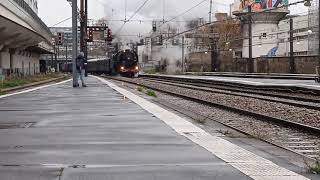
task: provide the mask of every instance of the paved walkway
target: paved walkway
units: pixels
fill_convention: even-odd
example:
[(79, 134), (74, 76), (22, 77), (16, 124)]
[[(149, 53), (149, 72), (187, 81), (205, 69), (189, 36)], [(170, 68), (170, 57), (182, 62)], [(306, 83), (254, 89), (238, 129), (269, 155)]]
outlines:
[[(263, 179), (267, 177), (271, 179), (307, 179), (299, 175), (278, 166), (217, 137), (213, 137), (198, 128), (178, 117), (126, 91), (111, 84), (107, 85), (92, 77), (88, 79), (88, 88), (72, 89), (69, 82), (3, 98), (0, 97), (0, 180), (92, 180), (211, 180), (216, 179), (220, 180)], [(250, 163), (246, 163), (242, 158), (250, 159)], [(127, 99), (114, 89), (126, 95)], [(243, 152), (247, 157), (242, 156)]]

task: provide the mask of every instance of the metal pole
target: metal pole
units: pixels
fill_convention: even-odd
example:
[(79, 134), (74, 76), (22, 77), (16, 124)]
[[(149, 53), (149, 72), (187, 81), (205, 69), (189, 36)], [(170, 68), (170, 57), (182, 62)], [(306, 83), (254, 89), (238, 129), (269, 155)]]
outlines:
[(72, 62), (73, 80), (73, 87), (76, 87), (78, 85), (77, 78), (76, 61), (78, 47), (77, 42), (77, 35), (78, 31), (77, 24), (77, 18), (78, 14), (77, 9), (77, 0), (72, 0), (72, 37), (73, 41), (72, 52)]
[(320, 82), (320, 0), (319, 0), (318, 5), (318, 23), (319, 21), (318, 26), (318, 40), (319, 44), (318, 51), (318, 66), (316, 72), (317, 70), (318, 76), (318, 80), (316, 81)]
[(185, 38), (186, 37), (182, 36), (182, 62), (181, 60), (182, 64), (182, 72), (183, 74), (185, 70), (184, 66), (185, 52)]
[(85, 14), (84, 16), (84, 0), (80, 0), (80, 51), (83, 52), (84, 52), (84, 22), (85, 24), (84, 20), (85, 16), (84, 18)]
[[(318, 53), (318, 65), (320, 69), (320, 0), (319, 0), (318, 5), (318, 23), (319, 21), (318, 26), (319, 24), (318, 29), (318, 40), (319, 44)], [(319, 79), (320, 77), (320, 72), (319, 74)]]
[[(53, 54), (51, 54), (51, 58), (50, 69), (51, 72), (51, 69), (53, 65), (53, 61), (54, 57), (53, 59)], [(55, 47), (54, 50), (55, 51)], [(55, 53), (56, 52), (54, 52), (54, 53)]]
[(57, 49), (55, 45), (54, 49), (55, 47), (55, 60), (52, 65), (52, 66), (55, 70), (56, 71), (57, 57)]
[(213, 2), (214, 1), (210, 0), (210, 5), (209, 18), (209, 23), (213, 22), (212, 21), (212, 8)]
[(295, 63), (294, 56), (294, 52), (293, 48), (294, 48), (293, 31), (293, 20), (294, 19), (290, 18), (290, 73), (294, 74), (295, 72)]
[(65, 56), (66, 54), (65, 66), (68, 62), (68, 43), (66, 43), (66, 51)]
[(57, 73), (59, 69), (58, 66), (59, 62), (57, 61), (60, 61), (60, 46), (58, 45), (57, 55), (58, 59), (57, 57), (55, 65), (56, 71)]
[[(85, 0), (85, 6), (84, 21), (84, 31), (86, 38), (88, 33), (88, 31), (87, 33), (88, 19), (88, 0)], [(83, 48), (85, 57), (86, 61), (88, 58), (88, 50), (87, 46), (88, 42), (87, 44), (87, 39), (84, 39), (84, 50)], [(86, 67), (85, 65), (85, 75), (87, 78), (88, 74), (87, 65)]]
[(214, 38), (210, 38), (211, 44), (211, 49), (210, 47), (211, 51), (211, 65), (212, 63), (211, 67), (211, 71), (213, 72), (216, 72), (217, 70), (217, 64), (216, 49), (216, 40)]
[[(84, 18), (85, 22), (84, 24), (85, 28), (85, 34), (87, 37), (88, 31), (87, 33), (88, 19), (88, 0), (85, 0), (85, 20)], [(84, 48), (85, 58), (88, 59), (88, 51), (87, 44), (87, 40), (85, 40), (85, 46)]]
[(252, 53), (252, 17), (251, 12), (252, 14), (252, 10), (251, 6), (248, 6), (248, 11), (249, 15), (248, 26), (249, 30), (248, 28), (249, 34), (249, 57), (248, 61), (249, 60), (248, 64), (249, 66), (248, 71), (249, 69), (249, 73), (253, 73), (254, 71), (253, 57), (251, 56), (253, 56)]

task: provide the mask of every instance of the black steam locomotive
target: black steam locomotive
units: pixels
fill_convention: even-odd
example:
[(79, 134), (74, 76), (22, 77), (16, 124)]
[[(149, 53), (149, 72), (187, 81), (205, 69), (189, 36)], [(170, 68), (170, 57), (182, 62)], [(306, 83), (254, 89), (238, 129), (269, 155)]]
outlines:
[(124, 51), (120, 51), (114, 55), (112, 59), (113, 59), (114, 67), (117, 73), (122, 74), (120, 75), (126, 76), (133, 77), (138, 74), (139, 70), (138, 61), (138, 55), (135, 51), (131, 50), (122, 50)]

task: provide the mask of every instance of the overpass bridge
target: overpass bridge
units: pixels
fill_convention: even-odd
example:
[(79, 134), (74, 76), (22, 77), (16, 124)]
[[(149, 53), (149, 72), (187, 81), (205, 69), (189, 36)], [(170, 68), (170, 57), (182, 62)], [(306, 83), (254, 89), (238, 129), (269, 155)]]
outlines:
[[(38, 73), (39, 71), (39, 63), (40, 55), (53, 53), (52, 38), (52, 34), (46, 25), (38, 16), (36, 11), (24, 0), (1, 0), (0, 3), (0, 73), (5, 75), (16, 74), (22, 75)], [(32, 1), (36, 3), (38, 1)]]

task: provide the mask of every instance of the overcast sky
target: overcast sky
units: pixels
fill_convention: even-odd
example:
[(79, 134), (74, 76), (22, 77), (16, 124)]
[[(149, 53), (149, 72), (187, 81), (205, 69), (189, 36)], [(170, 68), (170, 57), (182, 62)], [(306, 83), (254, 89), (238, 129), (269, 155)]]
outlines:
[[(145, 7), (132, 19), (135, 20), (143, 20), (142, 22), (134, 21), (127, 23), (119, 34), (125, 34), (129, 35), (149, 32), (152, 28), (150, 20), (155, 19), (163, 19), (163, 16), (167, 20), (180, 14), (181, 13), (194, 6), (204, 0), (149, 0)], [(125, 13), (128, 19), (145, 0), (88, 0), (89, 2), (89, 19), (98, 19), (103, 17), (110, 20), (110, 25), (115, 33), (124, 22), (113, 20), (121, 20), (125, 19)], [(49, 27), (67, 18), (71, 17), (71, 7), (67, 0), (39, 0), (39, 15)], [(183, 16), (178, 20), (188, 20), (196, 18), (203, 18), (208, 19), (209, 4), (209, 0), (208, 0)], [(214, 0), (214, 5), (213, 12), (229, 12), (229, 5), (235, 0)], [(290, 9), (295, 13), (302, 13), (308, 10), (301, 5)], [(70, 20), (58, 25), (61, 26), (71, 26), (71, 20)], [(127, 1), (127, 11), (125, 11), (125, 2)], [(298, 0), (289, 0), (290, 3)]]

